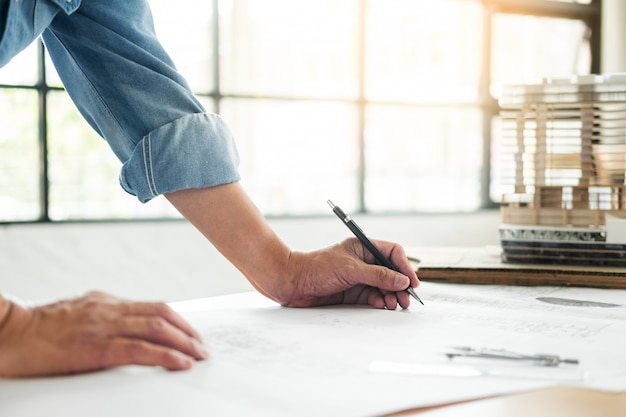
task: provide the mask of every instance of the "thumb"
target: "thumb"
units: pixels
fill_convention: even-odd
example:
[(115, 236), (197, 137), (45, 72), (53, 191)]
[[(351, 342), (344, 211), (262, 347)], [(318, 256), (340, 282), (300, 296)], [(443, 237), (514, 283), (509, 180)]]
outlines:
[(410, 279), (401, 273), (379, 265), (366, 265), (361, 277), (361, 283), (374, 287), (376, 287), (384, 291), (397, 292), (406, 290), (410, 285)]

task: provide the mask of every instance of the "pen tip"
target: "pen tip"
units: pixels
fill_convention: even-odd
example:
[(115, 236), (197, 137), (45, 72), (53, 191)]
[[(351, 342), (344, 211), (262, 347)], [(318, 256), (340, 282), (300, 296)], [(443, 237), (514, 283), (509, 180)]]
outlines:
[(418, 301), (423, 305), (425, 304), (423, 302), (412, 287), (408, 287), (406, 291)]

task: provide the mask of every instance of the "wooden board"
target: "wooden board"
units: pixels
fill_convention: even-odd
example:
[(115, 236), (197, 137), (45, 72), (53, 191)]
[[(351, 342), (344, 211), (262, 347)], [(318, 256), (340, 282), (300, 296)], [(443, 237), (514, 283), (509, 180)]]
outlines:
[[(501, 258), (501, 248), (497, 246), (466, 248), (453, 247), (433, 248), (405, 248), (407, 254), (412, 261), (420, 280), (435, 282), (504, 285), (537, 286), (570, 286), (626, 289), (626, 268), (614, 267), (601, 267), (562, 265), (518, 264), (503, 262)], [(420, 259), (419, 263), (412, 259)]]
[(382, 417), (464, 417), (468, 416), (499, 417), (503, 416), (512, 417), (541, 416), (560, 417), (624, 417), (626, 406), (626, 392), (617, 393), (613, 392), (594, 391), (576, 387), (557, 386), (540, 390), (496, 397), (448, 405), (410, 410), (386, 415)]

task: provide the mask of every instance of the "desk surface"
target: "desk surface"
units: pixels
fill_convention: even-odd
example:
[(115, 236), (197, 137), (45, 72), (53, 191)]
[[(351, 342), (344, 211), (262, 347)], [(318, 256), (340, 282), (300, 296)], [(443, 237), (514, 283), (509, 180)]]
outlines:
[(626, 392), (619, 393), (603, 392), (570, 387), (550, 387), (542, 390), (509, 395), (448, 405), (411, 410), (386, 415), (385, 417), (459, 417), (464, 416), (499, 417), (505, 416), (510, 417), (545, 416), (556, 417), (623, 417), (626, 413)]
[(607, 288), (626, 289), (626, 267), (612, 267), (523, 263), (508, 263), (502, 261), (502, 250), (499, 246), (469, 247), (426, 248), (407, 248), (407, 254), (420, 259), (418, 275), (422, 280), (434, 282), (503, 285), (546, 286), (572, 286), (596, 288)]
[[(421, 409), (422, 414), (450, 412), (466, 407), (492, 407), (493, 402), (520, 401), (538, 390), (559, 386), (597, 391), (589, 398), (611, 407), (610, 392), (626, 390), (626, 306), (626, 291), (572, 288), (480, 286), (424, 282), (418, 291), (426, 306), (414, 305), (408, 310), (387, 311), (355, 306), (336, 306), (308, 309), (284, 309), (254, 292), (172, 304), (203, 336), (212, 352), (209, 360), (199, 363), (190, 371), (171, 373), (158, 368), (124, 367), (98, 373), (65, 377), (0, 381), (0, 414), (21, 417), (60, 415), (66, 417), (135, 416), (139, 415), (197, 417), (210, 415), (231, 416), (315, 416), (332, 414), (346, 417), (380, 416), (404, 410)], [(505, 349), (535, 353), (552, 353), (580, 359), (580, 366), (554, 368), (496, 363), (467, 364), (449, 361), (444, 353), (450, 347), (464, 345)], [(591, 304), (556, 304), (539, 301), (545, 299), (585, 300), (614, 305), (609, 308), (595, 307)], [(428, 407), (471, 401), (437, 409)], [(468, 368), (486, 373), (481, 375), (465, 372)], [(545, 391), (549, 397), (557, 398), (555, 391)], [(487, 397), (496, 397), (489, 400), (470, 401)]]

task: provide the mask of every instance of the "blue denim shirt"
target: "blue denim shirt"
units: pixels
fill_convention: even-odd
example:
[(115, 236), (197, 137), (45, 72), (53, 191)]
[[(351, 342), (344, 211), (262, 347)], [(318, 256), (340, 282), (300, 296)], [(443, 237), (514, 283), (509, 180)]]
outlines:
[(125, 190), (145, 202), (160, 194), (188, 188), (203, 188), (238, 181), (240, 177), (237, 169), (239, 158), (233, 137), (220, 117), (206, 112), (156, 38), (149, 6), (145, 0), (3, 0), (10, 1), (4, 33), (0, 42), (0, 66), (4, 65), (41, 34), (47, 49), (68, 93), (85, 119), (107, 142), (123, 164), (119, 181)]

